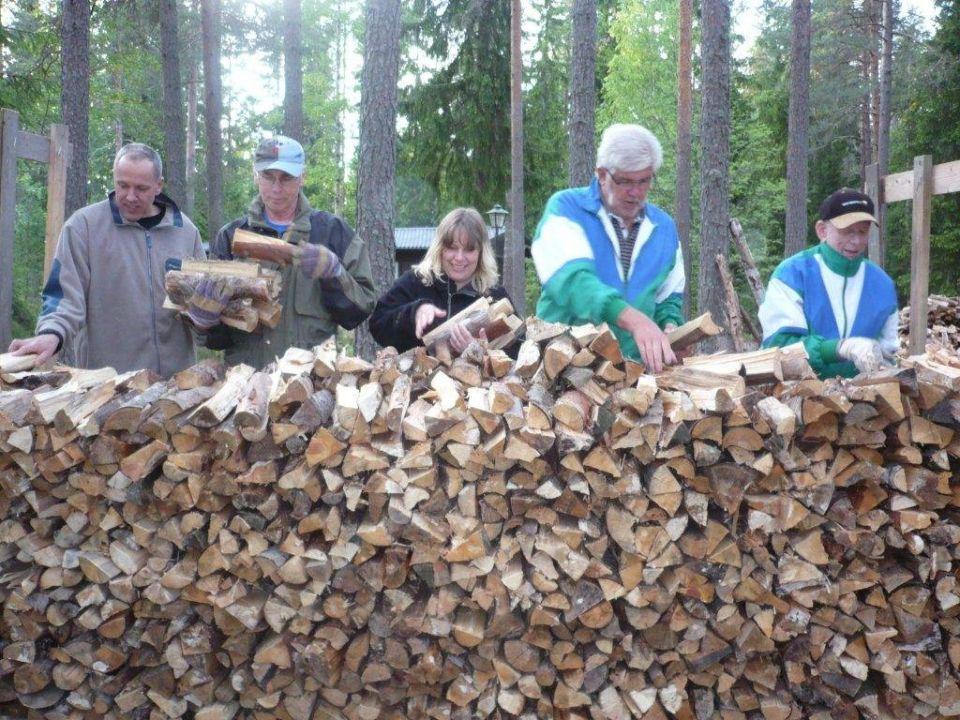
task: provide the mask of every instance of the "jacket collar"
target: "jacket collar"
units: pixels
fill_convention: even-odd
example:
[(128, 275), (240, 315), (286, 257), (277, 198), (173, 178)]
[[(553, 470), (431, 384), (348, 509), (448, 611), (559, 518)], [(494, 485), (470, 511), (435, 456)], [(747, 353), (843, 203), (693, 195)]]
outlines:
[[(309, 234), (310, 230), (310, 216), (313, 210), (308, 200), (302, 191), (300, 191), (294, 218), (289, 229)], [(258, 224), (266, 226), (266, 211), (262, 198), (259, 193), (252, 199), (247, 211), (248, 218)]]
[(585, 192), (576, 194), (576, 203), (583, 209), (591, 214), (598, 215), (603, 206), (598, 176), (595, 173), (590, 184), (584, 188)]
[(832, 248), (825, 242), (821, 242), (818, 248), (821, 256), (828, 269), (837, 274), (844, 277), (851, 277), (857, 273), (865, 259), (863, 254), (851, 259), (846, 257)]
[(448, 278), (442, 274), (436, 278), (435, 282), (439, 287), (443, 287), (449, 295), (463, 294), (472, 297), (479, 297), (480, 293), (475, 289), (471, 280), (471, 283), (459, 289), (457, 289), (455, 284), (450, 282)]
[[(183, 227), (183, 217), (179, 208), (171, 198), (160, 192), (153, 201), (155, 205), (163, 206), (166, 210), (166, 214), (160, 224), (161, 225), (171, 224), (176, 227)], [(111, 191), (108, 195), (108, 200), (114, 224), (119, 226), (126, 225), (137, 225), (136, 221), (128, 221), (124, 219), (120, 212), (115, 199), (116, 191)]]

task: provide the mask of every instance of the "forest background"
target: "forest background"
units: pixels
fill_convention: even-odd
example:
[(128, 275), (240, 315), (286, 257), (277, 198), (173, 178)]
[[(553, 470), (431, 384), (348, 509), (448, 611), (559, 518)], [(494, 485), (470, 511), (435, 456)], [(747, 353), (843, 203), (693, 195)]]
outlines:
[[(378, 139), (358, 129), (362, 55), (370, 37), (371, 1), (299, 0), (249, 2), (198, 0), (5, 1), (0, 8), (0, 106), (19, 111), (21, 128), (42, 133), (87, 103), (87, 134), (70, 140), (85, 162), (84, 181), (68, 189), (68, 211), (103, 197), (112, 186), (110, 162), (120, 143), (137, 140), (161, 149), (167, 168), (168, 188), (209, 240), (222, 223), (243, 213), (253, 194), (251, 151), (260, 137), (277, 131), (299, 136), (308, 152), (305, 192), (315, 207), (329, 209), (356, 224), (359, 157)], [(699, 191), (701, 140), (717, 121), (729, 138), (729, 213), (739, 219), (765, 280), (785, 253), (791, 94), (798, 95), (791, 72), (791, 42), (798, 4), (810, 8), (810, 64), (806, 135), (805, 242), (815, 243), (812, 227), (819, 200), (840, 185), (861, 186), (866, 166), (880, 154), (883, 20), (890, 17), (889, 172), (912, 168), (914, 155), (931, 154), (935, 163), (960, 159), (960, 1), (937, 0), (933, 23), (902, 8), (897, 0), (767, 0), (750, 4), (757, 39), (745, 46), (733, 22), (729, 72), (729, 116), (702, 118), (700, 96), (706, 67), (701, 62), (702, 3), (693, 5), (690, 274), (693, 308), (701, 253)], [(402, 3), (396, 121), (393, 226), (432, 226), (452, 207), (469, 204), (483, 211), (497, 203), (511, 207), (510, 0), (414, 0)], [(594, 77), (595, 137), (611, 122), (639, 122), (653, 130), (664, 144), (665, 158), (650, 199), (672, 213), (677, 205), (678, 66), (681, 0), (594, 0), (597, 22)], [(528, 244), (548, 196), (567, 185), (571, 105), (572, 2), (561, 0), (523, 1), (523, 228)], [(22, 160), (18, 170), (13, 336), (31, 335), (41, 301), (46, 169)], [(960, 295), (960, 194), (933, 198), (930, 292)], [(888, 211), (885, 262), (904, 302), (910, 287), (910, 203), (898, 203)], [(86, 33), (89, 98), (77, 100), (73, 82), (78, 33)], [(539, 288), (527, 261), (527, 310), (532, 314)], [(220, 53), (212, 75), (204, 51)], [(285, 91), (299, 84), (300, 97)], [(750, 312), (751, 295), (741, 293)]]

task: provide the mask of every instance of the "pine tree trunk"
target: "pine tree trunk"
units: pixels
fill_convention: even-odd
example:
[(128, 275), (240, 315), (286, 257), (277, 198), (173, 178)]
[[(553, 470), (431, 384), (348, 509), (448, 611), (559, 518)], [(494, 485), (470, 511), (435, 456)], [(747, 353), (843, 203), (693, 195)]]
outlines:
[(192, 217), (195, 210), (196, 186), (196, 156), (198, 117), (198, 87), (199, 81), (197, 63), (191, 63), (187, 97), (187, 117), (185, 163), (185, 200), (184, 209), (187, 215)]
[(573, 0), (571, 39), (571, 53), (569, 87), (570, 105), (570, 120), (568, 142), (568, 173), (570, 186), (581, 186), (589, 184), (594, 173), (596, 164), (595, 145), (596, 71), (597, 33), (597, 0)]
[(878, 153), (880, 114), (880, 97), (881, 93), (879, 75), (880, 49), (882, 40), (881, 19), (882, 10), (881, 6), (882, 0), (866, 0), (864, 4), (866, 9), (869, 44), (869, 77), (870, 99), (870, 119), (872, 131), (871, 158), (867, 165), (877, 161)]
[(692, 0), (680, 0), (680, 20), (678, 70), (677, 170), (675, 219), (684, 259), (684, 268), (688, 286), (687, 290), (684, 294), (684, 315), (689, 318), (691, 307), (692, 260), (691, 235), (692, 215), (691, 200), (692, 146), (692, 30), (693, 4)]
[(514, 303), (516, 314), (522, 318), (526, 315), (524, 254), (525, 248), (524, 221), (523, 115), (522, 92), (522, 9), (521, 0), (511, 0), (511, 7), (511, 148), (510, 231), (505, 239), (503, 277), (503, 284)]
[[(342, 104), (337, 112), (336, 119), (335, 165), (337, 174), (335, 184), (334, 213), (341, 217), (344, 212), (346, 195), (344, 176), (344, 138), (343, 109)], [(335, 65), (335, 99), (339, 105), (344, 99), (344, 79), (345, 71), (347, 24), (345, 20), (342, 0), (338, 0), (337, 7)]]
[(163, 78), (163, 116), (162, 120), (165, 141), (164, 162), (165, 191), (179, 206), (184, 207), (186, 196), (185, 149), (186, 145), (184, 107), (179, 57), (180, 53), (178, 18), (178, 0), (161, 0), (159, 9), (160, 21), (162, 72)]
[[(700, 199), (701, 237), (698, 300), (699, 313), (724, 307), (725, 297), (723, 285), (715, 259), (718, 254), (727, 255), (729, 247), (729, 167), (730, 119), (730, 9), (728, 0), (702, 0), (702, 65), (701, 148), (701, 195)], [(729, 335), (720, 335), (702, 342), (700, 348), (703, 353), (731, 348)]]
[(62, 122), (69, 128), (69, 137), (72, 148), (70, 164), (67, 171), (66, 204), (66, 217), (87, 203), (87, 190), (89, 143), (88, 127), (89, 121), (89, 39), (90, 7), (89, 0), (62, 0), (61, 91)]
[[(890, 151), (890, 131), (892, 108), (892, 66), (894, 29), (898, 21), (899, 9), (895, 0), (883, 0), (882, 45), (882, 57), (880, 77), (880, 104), (877, 146), (878, 150), (877, 159), (880, 178), (889, 173)], [(879, 250), (879, 261), (882, 266), (885, 260), (886, 208), (882, 202), (876, 209), (878, 219), (880, 223)]]
[(810, 0), (793, 0), (792, 19), (791, 64), (788, 121), (786, 228), (784, 254), (787, 258), (800, 251), (806, 246), (807, 234), (807, 210), (809, 86), (810, 64), (811, 18)]
[(303, 141), (303, 100), (302, 79), (301, 0), (284, 0), (284, 27), (283, 31), (285, 96), (284, 101), (284, 122), (283, 131), (286, 136)]
[(223, 201), (221, 117), (223, 113), (221, 85), (220, 44), (220, 0), (201, 0), (201, 27), (203, 51), (204, 91), (204, 121), (206, 145), (207, 213), (207, 233), (211, 237), (222, 227)]
[[(359, 156), (357, 203), (357, 233), (367, 244), (375, 285), (379, 295), (386, 292), (396, 277), (394, 230), (397, 93), (400, 56), (401, 0), (367, 0), (365, 21), (364, 60), (361, 81)], [(374, 358), (377, 347), (364, 322), (356, 332), (357, 354), (368, 359)]]

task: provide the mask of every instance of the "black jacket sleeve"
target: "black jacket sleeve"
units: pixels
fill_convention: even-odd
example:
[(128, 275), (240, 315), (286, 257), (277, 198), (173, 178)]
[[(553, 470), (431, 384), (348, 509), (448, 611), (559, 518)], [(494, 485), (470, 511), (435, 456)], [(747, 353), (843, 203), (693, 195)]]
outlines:
[(401, 352), (408, 350), (421, 344), (420, 340), (415, 336), (415, 314), (421, 304), (428, 301), (424, 292), (426, 288), (412, 270), (407, 270), (378, 301), (369, 321), (369, 328), (374, 339), (383, 347), (392, 346)]

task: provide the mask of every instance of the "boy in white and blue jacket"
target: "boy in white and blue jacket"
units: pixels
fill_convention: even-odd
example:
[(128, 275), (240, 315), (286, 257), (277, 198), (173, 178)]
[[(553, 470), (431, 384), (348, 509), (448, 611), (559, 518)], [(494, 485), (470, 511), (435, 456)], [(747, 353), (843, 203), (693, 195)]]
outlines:
[(871, 225), (876, 222), (872, 199), (858, 191), (843, 187), (829, 196), (821, 205), (815, 231), (822, 242), (783, 261), (773, 273), (758, 314), (763, 330), (763, 347), (785, 346), (799, 341), (803, 342), (812, 367), (821, 378), (840, 375), (846, 377), (879, 369), (887, 358), (893, 358), (899, 346), (897, 300), (894, 283), (884, 270), (864, 257)]
[(642, 360), (649, 371), (656, 372), (677, 361), (664, 331), (683, 323), (682, 305), (685, 286), (684, 264), (675, 224), (667, 213), (646, 200), (649, 189), (662, 161), (662, 149), (656, 137), (640, 125), (612, 125), (604, 131), (598, 151), (596, 175), (589, 186), (561, 191), (550, 197), (530, 248), (542, 286), (536, 314), (545, 320), (572, 324), (608, 322), (617, 337), (625, 356)]

